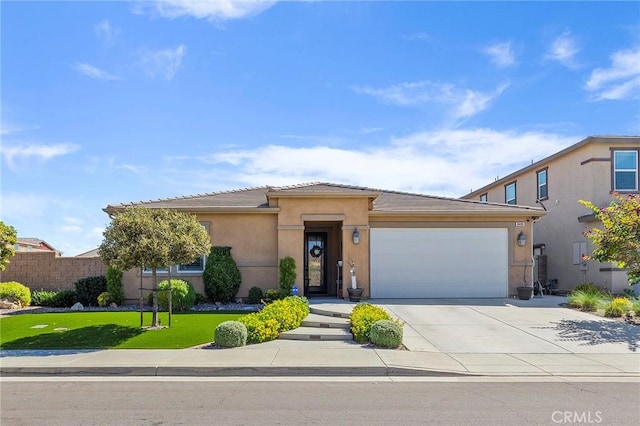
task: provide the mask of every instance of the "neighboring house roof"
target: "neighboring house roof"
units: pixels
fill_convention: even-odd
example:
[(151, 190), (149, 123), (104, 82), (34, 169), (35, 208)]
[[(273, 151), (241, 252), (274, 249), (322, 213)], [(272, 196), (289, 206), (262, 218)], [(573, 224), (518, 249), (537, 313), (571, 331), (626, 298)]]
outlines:
[(95, 257), (99, 257), (98, 248), (96, 248), (77, 255), (75, 257), (91, 258)]
[(372, 200), (371, 214), (443, 214), (451, 215), (471, 213), (493, 215), (508, 215), (519, 214), (540, 216), (544, 213), (542, 208), (473, 201), (403, 192), (329, 183), (316, 182), (291, 186), (279, 187), (266, 186), (214, 193), (150, 201), (144, 201), (107, 206), (104, 210), (111, 214), (128, 207), (171, 208), (188, 211), (253, 211), (278, 212), (277, 208), (269, 207), (268, 199), (293, 196), (298, 197), (366, 197)]
[(543, 159), (531, 164), (508, 175), (469, 193), (460, 198), (473, 197), (481, 194), (494, 187), (506, 184), (520, 174), (539, 169), (545, 164), (555, 159), (566, 155), (586, 145), (593, 143), (611, 144), (612, 143), (631, 143), (640, 144), (640, 136), (589, 136), (581, 141)]
[(37, 238), (23, 237), (18, 237), (16, 240), (16, 245), (29, 246), (33, 247), (35, 251), (52, 251), (58, 253), (56, 254), (62, 255), (62, 252), (56, 249), (51, 245), (45, 241), (41, 239)]

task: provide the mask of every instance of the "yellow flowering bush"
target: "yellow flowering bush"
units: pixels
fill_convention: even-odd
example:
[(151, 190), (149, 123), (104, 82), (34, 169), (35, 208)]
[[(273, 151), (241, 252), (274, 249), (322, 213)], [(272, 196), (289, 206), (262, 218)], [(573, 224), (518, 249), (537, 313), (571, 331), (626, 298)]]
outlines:
[(605, 312), (605, 316), (610, 317), (620, 317), (632, 309), (632, 303), (629, 299), (622, 297), (617, 297), (609, 302), (604, 306)]
[(275, 301), (265, 307), (262, 311), (246, 315), (239, 319), (247, 328), (248, 335), (247, 340), (248, 343), (260, 343), (266, 341), (273, 340), (278, 337), (279, 333), (297, 328), (309, 313), (309, 308), (307, 298), (296, 296), (291, 296), (284, 299)]
[(370, 330), (374, 323), (379, 320), (391, 320), (391, 316), (383, 308), (364, 302), (360, 302), (353, 309), (350, 317), (351, 323), (351, 330), (355, 341), (359, 343), (364, 343), (370, 341)]

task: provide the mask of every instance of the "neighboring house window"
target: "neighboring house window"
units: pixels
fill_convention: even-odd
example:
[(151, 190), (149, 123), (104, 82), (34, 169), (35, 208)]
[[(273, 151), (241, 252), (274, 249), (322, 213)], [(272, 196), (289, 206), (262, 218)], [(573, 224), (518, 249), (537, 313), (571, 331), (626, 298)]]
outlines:
[(613, 151), (613, 189), (616, 191), (638, 191), (638, 151), (625, 150), (627, 151)]
[(486, 193), (481, 195), (480, 196), (480, 201), (483, 202), (488, 202), (488, 194)]
[(206, 261), (205, 257), (200, 257), (195, 261), (189, 264), (178, 265), (177, 268), (178, 273), (182, 272), (203, 272)]
[(512, 183), (505, 185), (505, 203), (507, 204), (511, 204), (515, 205), (516, 203), (516, 182), (512, 182)]
[(547, 180), (548, 169), (544, 169), (537, 172), (537, 200), (544, 200), (548, 199), (548, 178)]

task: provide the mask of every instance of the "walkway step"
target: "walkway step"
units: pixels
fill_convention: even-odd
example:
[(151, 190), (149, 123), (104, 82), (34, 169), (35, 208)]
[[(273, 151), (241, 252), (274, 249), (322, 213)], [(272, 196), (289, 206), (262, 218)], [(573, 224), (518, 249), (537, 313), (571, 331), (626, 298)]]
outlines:
[(310, 312), (317, 315), (328, 316), (326, 317), (342, 318), (349, 319), (351, 314), (352, 306), (345, 304), (324, 304), (320, 305), (310, 305)]
[(349, 330), (350, 328), (350, 321), (347, 319), (339, 317), (333, 317), (311, 313), (302, 322), (301, 326), (305, 327), (324, 328), (344, 329)]
[(296, 329), (281, 333), (278, 339), (293, 340), (326, 341), (330, 340), (337, 341), (349, 341), (354, 339), (350, 331), (343, 329), (331, 328), (300, 327)]

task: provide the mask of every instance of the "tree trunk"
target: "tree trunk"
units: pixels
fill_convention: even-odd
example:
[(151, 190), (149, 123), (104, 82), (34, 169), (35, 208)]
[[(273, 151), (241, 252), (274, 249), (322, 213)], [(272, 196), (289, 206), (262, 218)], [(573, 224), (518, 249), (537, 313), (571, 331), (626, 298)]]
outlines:
[(153, 290), (153, 295), (152, 318), (152, 327), (158, 327), (158, 311), (157, 288), (157, 268), (154, 267), (152, 270)]

